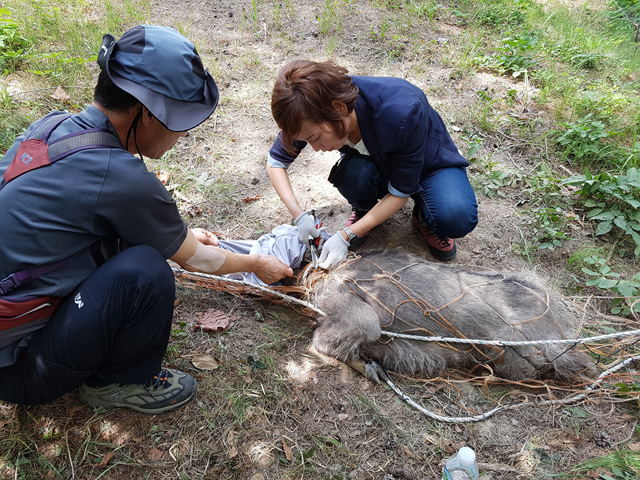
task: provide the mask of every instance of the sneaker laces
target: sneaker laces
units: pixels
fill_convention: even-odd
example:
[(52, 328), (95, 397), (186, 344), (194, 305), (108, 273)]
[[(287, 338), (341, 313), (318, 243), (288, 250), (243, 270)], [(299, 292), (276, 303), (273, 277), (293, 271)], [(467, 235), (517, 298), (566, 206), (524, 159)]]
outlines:
[(431, 236), (435, 238), (435, 240), (439, 245), (442, 249), (449, 247), (451, 244), (451, 240), (450, 238), (441, 236), (431, 231), (430, 236)]
[(151, 379), (143, 384), (148, 387), (155, 389), (162, 388), (167, 388), (171, 385), (168, 379), (174, 376), (168, 369), (163, 369)]

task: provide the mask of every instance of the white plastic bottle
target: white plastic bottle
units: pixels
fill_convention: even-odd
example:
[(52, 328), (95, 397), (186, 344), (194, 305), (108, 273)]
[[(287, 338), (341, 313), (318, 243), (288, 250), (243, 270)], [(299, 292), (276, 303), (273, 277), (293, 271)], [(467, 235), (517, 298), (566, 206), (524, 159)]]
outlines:
[(462, 447), (459, 451), (447, 460), (443, 474), (443, 480), (479, 480), (479, 472), (475, 460), (475, 453), (470, 447)]

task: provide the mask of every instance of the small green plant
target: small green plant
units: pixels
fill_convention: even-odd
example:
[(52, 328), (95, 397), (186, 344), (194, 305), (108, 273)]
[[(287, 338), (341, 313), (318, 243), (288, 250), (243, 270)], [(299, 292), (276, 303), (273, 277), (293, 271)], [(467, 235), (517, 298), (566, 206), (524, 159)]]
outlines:
[(9, 72), (15, 71), (19, 64), (26, 57), (25, 50), (29, 46), (27, 40), (21, 36), (19, 29), (18, 23), (9, 17), (10, 11), (5, 7), (0, 10), (0, 71)]
[(508, 1), (497, 1), (473, 3), (475, 11), (474, 16), (481, 24), (493, 27), (503, 28), (505, 25), (510, 26), (519, 26), (525, 24), (527, 19), (527, 11), (532, 2), (528, 0), (520, 0), (516, 2)]
[(502, 197), (506, 196), (500, 189), (516, 185), (522, 179), (522, 175), (518, 172), (497, 169), (498, 162), (491, 162), (491, 155), (484, 157), (480, 155), (480, 151), (482, 144), (482, 139), (475, 136), (470, 139), (466, 157), (471, 165), (470, 169), (472, 173), (470, 178), (475, 190), (481, 192), (489, 198)]
[(524, 33), (508, 32), (507, 36), (503, 38), (499, 46), (496, 48), (497, 52), (490, 55), (476, 57), (475, 61), (476, 65), (482, 66), (496, 70), (501, 74), (510, 74), (514, 77), (519, 77), (520, 75), (527, 74), (529, 70), (536, 62), (533, 55), (534, 49), (539, 40), (533, 32)]
[(326, 0), (318, 18), (319, 24), (319, 29), (322, 34), (339, 33), (343, 30), (342, 20), (355, 9), (351, 0)]
[(551, 250), (562, 246), (563, 241), (571, 240), (565, 230), (566, 223), (568, 219), (568, 214), (560, 207), (554, 207), (552, 208), (543, 208), (535, 211), (536, 224), (532, 231), (536, 234), (535, 242), (538, 250), (542, 250), (546, 249)]
[(564, 148), (563, 154), (568, 158), (572, 158), (578, 160), (597, 161), (607, 156), (611, 151), (611, 147), (602, 143), (602, 139), (610, 137), (611, 133), (606, 130), (603, 121), (593, 119), (593, 114), (589, 113), (576, 122), (561, 122), (559, 125), (565, 129), (552, 131), (552, 134), (556, 135), (556, 142)]
[(475, 190), (481, 192), (489, 198), (502, 197), (506, 196), (500, 189), (514, 186), (522, 180), (522, 174), (516, 171), (502, 170), (497, 168), (498, 163), (489, 161), (491, 156), (485, 158), (478, 155), (482, 140), (475, 137), (470, 141), (467, 156), (471, 165), (472, 174), (470, 178)]
[(438, 13), (444, 6), (436, 0), (423, 0), (417, 2), (413, 0), (407, 5), (407, 11), (410, 18), (425, 18), (432, 22), (435, 19)]
[(628, 315), (632, 312), (640, 312), (640, 272), (630, 279), (623, 279), (621, 274), (613, 270), (606, 259), (598, 256), (592, 256), (583, 258), (583, 262), (590, 267), (583, 267), (582, 271), (590, 277), (586, 282), (586, 286), (596, 286), (602, 290), (608, 290), (620, 296), (612, 300), (611, 305), (611, 313), (615, 314)]
[(483, 176), (478, 176), (474, 178), (474, 184), (476, 189), (481, 191), (485, 195), (490, 198), (495, 198), (496, 196), (503, 197), (506, 195), (499, 190), (510, 183), (510, 173), (503, 170), (495, 169), (497, 163), (491, 163), (488, 169)]
[(606, 235), (616, 227), (623, 235), (623, 239), (629, 241), (633, 246), (636, 259), (640, 256), (640, 174), (636, 168), (629, 168), (625, 174), (615, 175), (604, 172), (596, 176), (592, 175), (587, 169), (585, 175), (576, 175), (564, 180), (562, 184), (580, 187), (575, 193), (585, 198), (584, 205), (588, 210), (587, 218), (597, 223), (596, 236)]
[(254, 26), (255, 28), (258, 24), (258, 19), (259, 21), (258, 14), (258, 6), (259, 0), (252, 0), (252, 11), (251, 15)]
[(621, 111), (632, 103), (628, 95), (616, 88), (605, 89), (592, 86), (590, 88), (577, 92), (575, 99), (575, 104), (574, 113), (578, 115), (586, 115), (590, 113), (594, 115), (593, 119), (605, 119), (609, 121), (615, 121), (618, 117)]
[(385, 40), (387, 37), (387, 32), (390, 26), (386, 18), (377, 29), (373, 25), (370, 29), (370, 34), (373, 41), (377, 42)]
[(603, 54), (585, 50), (585, 38), (575, 39), (563, 40), (558, 43), (548, 45), (549, 50), (552, 55), (576, 68), (592, 70), (599, 68), (605, 57)]

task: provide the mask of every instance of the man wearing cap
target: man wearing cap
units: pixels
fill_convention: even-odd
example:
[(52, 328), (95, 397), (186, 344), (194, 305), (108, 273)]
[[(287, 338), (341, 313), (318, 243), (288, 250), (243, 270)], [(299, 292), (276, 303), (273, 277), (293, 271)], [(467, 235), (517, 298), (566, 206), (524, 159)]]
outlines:
[(98, 58), (101, 71), (95, 88), (93, 104), (77, 115), (55, 112), (28, 127), (0, 161), (0, 329), (0, 400), (24, 405), (46, 403), (78, 387), (80, 399), (88, 404), (107, 408), (124, 407), (147, 413), (162, 413), (182, 406), (194, 397), (198, 383), (189, 374), (160, 366), (170, 335), (175, 289), (173, 274), (165, 259), (171, 259), (187, 270), (219, 274), (250, 271), (267, 284), (293, 274), (290, 267), (270, 255), (242, 255), (220, 249), (214, 236), (201, 229), (190, 230), (181, 218), (174, 201), (155, 175), (147, 170), (142, 157), (160, 158), (184, 133), (205, 121), (213, 113), (218, 101), (218, 89), (192, 43), (172, 28), (147, 25), (131, 28), (117, 41), (112, 35), (104, 35)]

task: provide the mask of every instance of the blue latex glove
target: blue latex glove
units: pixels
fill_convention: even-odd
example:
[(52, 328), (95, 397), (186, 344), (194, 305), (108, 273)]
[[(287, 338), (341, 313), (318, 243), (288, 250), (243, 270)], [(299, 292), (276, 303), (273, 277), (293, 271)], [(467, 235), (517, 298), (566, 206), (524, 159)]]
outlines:
[(317, 238), (320, 234), (320, 233), (316, 226), (314, 219), (307, 213), (303, 211), (294, 221), (294, 223), (298, 229), (298, 233), (300, 240), (305, 246), (309, 246), (309, 237)]
[(330, 237), (323, 245), (319, 261), (319, 267), (328, 270), (337, 266), (347, 258), (349, 243), (344, 238), (340, 230)]

